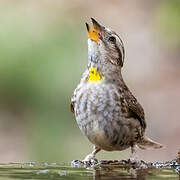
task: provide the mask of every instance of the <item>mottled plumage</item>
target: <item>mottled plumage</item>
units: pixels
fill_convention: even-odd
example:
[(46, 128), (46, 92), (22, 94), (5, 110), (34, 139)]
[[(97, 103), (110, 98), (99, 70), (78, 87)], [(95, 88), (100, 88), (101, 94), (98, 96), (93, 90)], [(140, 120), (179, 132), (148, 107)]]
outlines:
[(85, 71), (79, 84), (75, 90), (72, 98), (71, 107), (71, 111), (75, 114), (76, 120), (80, 129), (83, 133), (95, 146), (95, 148), (93, 152), (84, 159), (86, 160), (90, 160), (94, 157), (96, 153), (102, 149), (107, 151), (122, 150), (132, 147), (132, 152), (134, 152), (134, 146), (137, 145), (142, 149), (153, 148), (159, 148), (163, 146), (147, 138), (144, 135), (146, 127), (145, 117), (143, 108), (129, 90), (123, 80), (121, 73), (121, 68), (123, 67), (124, 57), (124, 46), (122, 41), (116, 33), (101, 25), (93, 19), (92, 20), (94, 28), (92, 30), (87, 23), (88, 35), (89, 37), (88, 42), (88, 69)]

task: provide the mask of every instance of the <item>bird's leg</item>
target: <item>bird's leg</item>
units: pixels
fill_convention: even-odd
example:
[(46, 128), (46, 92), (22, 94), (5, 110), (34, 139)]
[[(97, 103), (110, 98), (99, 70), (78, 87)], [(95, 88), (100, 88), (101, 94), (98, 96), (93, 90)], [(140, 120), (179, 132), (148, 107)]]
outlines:
[(134, 143), (131, 147), (131, 151), (130, 160), (132, 162), (136, 162), (137, 160), (137, 154), (136, 145)]
[(83, 161), (85, 162), (86, 161), (90, 161), (95, 159), (95, 155), (101, 150), (100, 148), (94, 145), (93, 150), (91, 154), (87, 155)]

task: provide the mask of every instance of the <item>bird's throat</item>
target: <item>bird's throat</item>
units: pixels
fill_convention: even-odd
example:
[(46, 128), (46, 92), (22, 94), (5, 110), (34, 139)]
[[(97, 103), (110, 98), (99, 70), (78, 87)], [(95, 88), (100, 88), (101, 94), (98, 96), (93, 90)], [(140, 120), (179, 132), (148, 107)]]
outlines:
[(96, 67), (91, 67), (89, 71), (88, 80), (88, 82), (96, 82), (103, 81), (104, 80), (104, 76), (102, 76), (102, 74), (98, 71)]

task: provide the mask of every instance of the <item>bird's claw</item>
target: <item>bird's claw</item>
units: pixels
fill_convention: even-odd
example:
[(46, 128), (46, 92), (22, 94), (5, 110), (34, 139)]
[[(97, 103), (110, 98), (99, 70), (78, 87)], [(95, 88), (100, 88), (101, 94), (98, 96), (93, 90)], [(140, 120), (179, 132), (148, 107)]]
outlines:
[(85, 162), (89, 161), (94, 160), (94, 156), (92, 154), (88, 154), (90, 155), (87, 155), (83, 161), (84, 162)]
[(93, 154), (88, 154), (90, 155), (87, 155), (83, 161), (83, 163), (89, 163), (94, 164), (98, 162), (98, 161)]

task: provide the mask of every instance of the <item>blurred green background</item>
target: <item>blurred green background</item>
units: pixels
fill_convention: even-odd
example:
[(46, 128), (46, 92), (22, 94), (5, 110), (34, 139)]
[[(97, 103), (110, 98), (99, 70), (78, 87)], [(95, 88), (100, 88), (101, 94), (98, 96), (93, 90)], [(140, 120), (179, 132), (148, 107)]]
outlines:
[[(115, 30), (122, 38), (124, 42), (126, 51), (126, 58), (123, 73), (125, 79), (128, 85), (144, 107), (148, 124), (147, 134), (153, 139), (166, 145), (166, 149), (153, 151), (139, 151), (140, 158), (147, 160), (166, 160), (174, 158), (179, 146), (180, 125), (179, 121), (180, 93), (180, 59), (180, 0), (174, 0), (147, 1), (139, 0), (132, 1), (128, 0), (115, 0), (111, 1), (105, 0), (95, 1), (71, 0), (67, 1), (63, 0), (41, 0), (37, 1), (33, 0), (28, 1), (20, 0), (2, 0), (0, 3), (0, 162), (35, 161), (66, 162), (75, 159), (82, 159), (91, 151), (92, 146), (88, 141), (81, 133), (70, 110), (70, 101), (72, 93), (79, 81), (83, 72), (87, 65), (87, 34), (85, 26), (85, 21), (90, 21), (90, 17), (94, 17), (103, 24)], [(128, 158), (129, 154), (129, 150), (121, 152), (101, 152), (97, 157), (100, 159), (117, 159)]]

